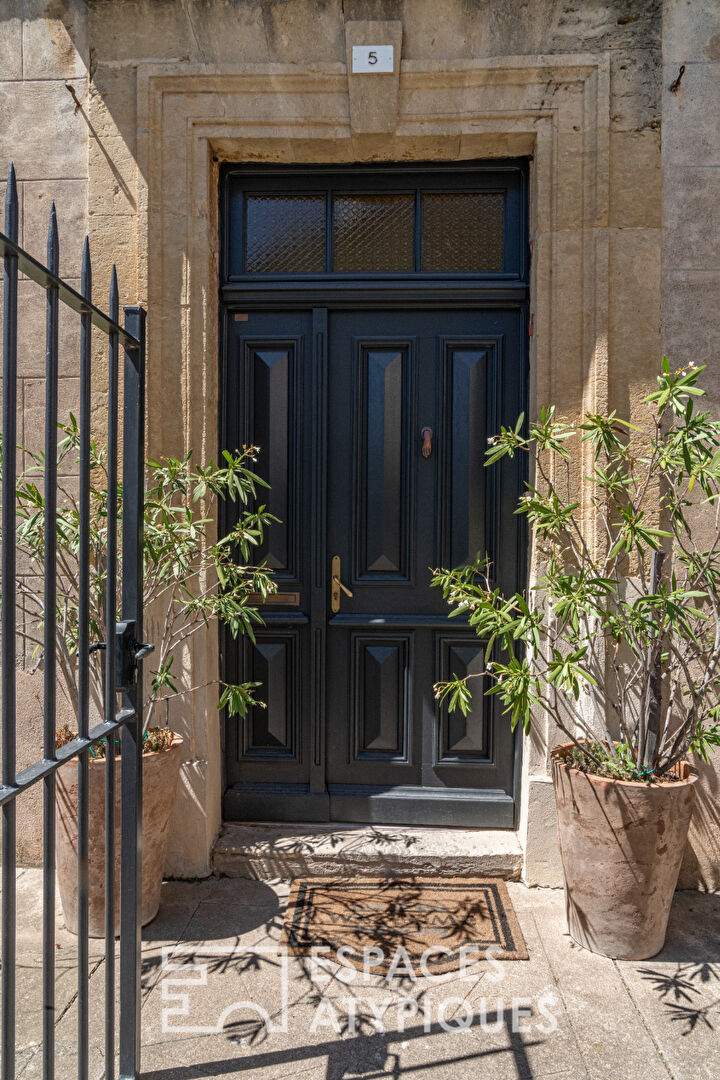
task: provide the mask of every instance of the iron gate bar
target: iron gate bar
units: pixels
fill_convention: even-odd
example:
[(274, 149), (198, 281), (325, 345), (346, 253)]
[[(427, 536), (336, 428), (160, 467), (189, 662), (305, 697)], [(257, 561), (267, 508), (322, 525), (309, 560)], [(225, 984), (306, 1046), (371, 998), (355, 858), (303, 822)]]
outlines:
[[(90, 577), (90, 489), (91, 335), (92, 325), (89, 311), (81, 312), (79, 453), (80, 473), (78, 511), (79, 515), (78, 648), (78, 736), (87, 739), (89, 726), (90, 607), (89, 601)], [(89, 752), (86, 747), (80, 752), (78, 762), (78, 1050), (78, 1080), (88, 1080), (89, 1062)], [(83, 250), (81, 274), (81, 292), (86, 301), (91, 302), (92, 286), (89, 244), (86, 236)]]
[[(44, 611), (55, 613), (57, 560), (56, 547), (57, 486), (57, 463), (59, 302), (57, 285), (47, 287), (46, 310), (46, 370), (44, 560)], [(54, 986), (55, 916), (56, 891), (55, 880), (55, 770), (43, 777), (43, 819), (44, 823), (43, 874), (43, 1075), (47, 1080), (52, 1076), (55, 1047), (55, 990)], [(57, 661), (54, 619), (46, 618), (44, 624), (44, 757), (48, 762), (55, 759)], [(55, 204), (51, 206), (47, 248), (48, 269), (56, 276), (59, 271), (59, 242)]]
[[(106, 580), (105, 603), (106, 607), (105, 696), (105, 723), (112, 724), (116, 703), (115, 664), (114, 650), (110, 646), (114, 636), (116, 619), (117, 555), (117, 467), (118, 383), (118, 334), (114, 331), (109, 334), (108, 357), (109, 364), (108, 391), (107, 473), (108, 477)], [(106, 744), (105, 827), (105, 1080), (113, 1080), (115, 1069), (115, 788), (116, 784), (115, 735), (109, 735)], [(119, 296), (116, 268), (113, 264), (109, 297), (109, 312), (111, 320), (117, 324), (119, 311)]]
[[(4, 260), (2, 531), (0, 628), (2, 632), (2, 751), (0, 795), (2, 818), (2, 968), (0, 976), (0, 1080), (14, 1080), (16, 1017), (16, 803), (19, 796), (37, 783), (43, 784), (43, 1034), (42, 1067), (44, 1080), (52, 1080), (55, 1073), (55, 773), (66, 762), (78, 759), (78, 1077), (88, 1077), (89, 1047), (88, 827), (89, 753), (93, 746), (106, 740), (105, 849), (105, 1076), (113, 1080), (115, 1052), (115, 760), (113, 751), (118, 730), (122, 736), (121, 821), (123, 871), (120, 881), (120, 1073), (124, 1080), (137, 1080), (140, 1066), (140, 1003), (142, 776), (142, 651), (131, 652), (129, 685), (117, 686), (119, 630), (124, 624), (116, 622), (118, 487), (118, 352), (123, 342), (125, 378), (123, 416), (123, 616), (142, 635), (142, 538), (144, 491), (144, 413), (145, 313), (141, 307), (125, 308), (125, 328), (118, 324), (118, 284), (113, 266), (108, 316), (91, 303), (91, 258), (86, 238), (82, 266), (82, 296), (60, 279), (57, 219), (54, 204), (50, 213), (46, 268), (18, 245), (18, 200), (15, 173), (11, 164), (7, 183), (4, 233), (0, 233), (0, 251)], [(46, 289), (46, 367), (44, 511), (44, 611), (53, 613), (57, 604), (57, 470), (58, 322), (60, 301), (81, 315), (80, 366), (81, 400), (79, 435), (80, 469), (78, 579), (78, 737), (59, 749), (55, 747), (57, 647), (54, 617), (44, 618), (43, 758), (17, 773), (16, 757), (16, 532), (18, 275), (21, 270)], [(90, 643), (90, 540), (91, 354), (93, 325), (108, 336), (109, 362), (108, 403), (108, 484), (105, 619), (106, 643)], [(103, 721), (90, 728), (89, 655), (100, 647), (106, 647)], [(123, 705), (117, 709), (116, 690), (123, 689)]]
[(100, 309), (88, 301), (61, 278), (46, 268), (23, 249), (6, 233), (0, 232), (0, 255), (17, 257), (19, 270), (44, 288), (54, 287), (58, 289), (59, 298), (66, 305), (80, 314), (89, 310), (93, 325), (106, 334), (117, 333), (120, 340), (126, 349), (137, 349), (141, 344), (121, 325), (113, 321)]
[(55, 757), (37, 762), (18, 773), (15, 778), (15, 783), (10, 785), (0, 785), (0, 807), (15, 799), (39, 781), (47, 778), (52, 775), (64, 764), (80, 755), (84, 750), (88, 750), (122, 728), (127, 721), (133, 719), (135, 715), (134, 709), (122, 709), (115, 712), (116, 719), (110, 724), (102, 722), (91, 729), (87, 738), (81, 739), (77, 738), (55, 751)]
[[(120, 968), (120, 1006), (119, 1073), (121, 1080), (135, 1080), (140, 1068), (141, 947), (142, 793), (143, 689), (142, 666), (138, 664), (136, 680), (130, 687), (123, 687), (123, 705), (134, 712), (134, 719), (123, 727), (121, 737), (121, 850), (123, 869), (120, 911), (121, 933)], [(122, 582), (121, 613), (123, 621), (135, 621), (135, 636), (139, 643), (143, 637), (143, 526), (145, 361), (145, 311), (140, 307), (125, 307), (125, 325), (133, 339), (141, 343), (139, 348), (125, 352), (124, 372)], [(136, 418), (135, 431), (128, 419), (132, 417)]]
[[(3, 389), (2, 530), (2, 601), (0, 621), (2, 633), (2, 781), (5, 786), (14, 783), (16, 767), (16, 556), (15, 542), (16, 522), (15, 499), (6, 497), (8, 491), (15, 492), (17, 425), (17, 330), (18, 258), (16, 253), (3, 251), (4, 261)], [(15, 1068), (16, 864), (16, 805), (13, 799), (2, 806), (2, 895), (1, 904), (2, 926), (2, 955), (0, 1019), (2, 1026), (0, 1077), (4, 1080), (14, 1080)], [(6, 191), (5, 212), (5, 229), (13, 242), (18, 237), (18, 200), (14, 169), (11, 165)]]

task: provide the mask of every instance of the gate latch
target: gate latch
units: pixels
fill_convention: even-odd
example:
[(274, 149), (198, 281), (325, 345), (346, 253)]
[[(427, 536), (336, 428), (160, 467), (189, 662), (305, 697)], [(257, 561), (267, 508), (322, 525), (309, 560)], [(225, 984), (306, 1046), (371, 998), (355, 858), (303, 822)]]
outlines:
[(115, 651), (116, 687), (118, 691), (131, 689), (135, 685), (138, 661), (154, 651), (154, 644), (148, 643), (139, 643), (135, 636), (135, 620), (116, 623)]

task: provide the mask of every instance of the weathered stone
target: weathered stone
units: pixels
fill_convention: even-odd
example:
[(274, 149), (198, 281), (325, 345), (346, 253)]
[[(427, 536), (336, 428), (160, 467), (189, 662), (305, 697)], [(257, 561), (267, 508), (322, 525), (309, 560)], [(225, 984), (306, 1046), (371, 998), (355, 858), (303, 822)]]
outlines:
[[(720, 166), (720, 126), (715, 121), (717, 104), (720, 99), (720, 61), (688, 64), (679, 87), (674, 94), (666, 90), (663, 102), (663, 165)], [(665, 61), (663, 79), (666, 89), (676, 79), (680, 69), (676, 62), (669, 63)], [(668, 189), (666, 181), (665, 192), (668, 198)]]
[[(702, 164), (695, 166), (680, 166), (673, 169), (674, 181), (672, 197), (666, 202), (664, 217), (664, 255), (667, 265), (696, 270), (716, 270), (718, 266), (718, 248), (717, 239), (720, 234), (720, 169)], [(717, 89), (720, 97), (720, 81)]]
[[(401, 58), (403, 24), (398, 21), (363, 21), (346, 21), (345, 30), (350, 120), (352, 132), (357, 135), (394, 131), (397, 125), (398, 93)], [(371, 44), (392, 46), (394, 62), (392, 73), (353, 73), (352, 47)]]
[[(87, 175), (86, 122), (76, 108), (63, 80), (46, 79), (39, 81), (23, 81), (21, 93), (16, 83), (0, 81), (0, 125), (4, 161), (14, 160), (17, 178), (21, 181), (52, 178), (73, 179), (85, 179)], [(74, 80), (70, 82), (79, 98), (85, 91), (85, 80)]]
[(326, 875), (330, 876), (428, 874), (481, 875), (515, 878), (519, 876), (523, 854), (512, 831), (458, 829), (440, 830), (393, 826), (304, 826), (227, 824), (213, 850), (213, 868), (216, 873), (234, 877), (288, 880), (298, 876)]
[(11, 80), (22, 80), (23, 65), (22, 48), (22, 22), (23, 0), (8, 0), (4, 8), (2, 19), (2, 27), (0, 33), (0, 70), (4, 79)]
[(87, 4), (82, 0), (23, 0), (23, 79), (28, 80), (52, 77), (65, 79), (82, 78), (87, 74), (89, 63), (89, 45), (87, 29)]

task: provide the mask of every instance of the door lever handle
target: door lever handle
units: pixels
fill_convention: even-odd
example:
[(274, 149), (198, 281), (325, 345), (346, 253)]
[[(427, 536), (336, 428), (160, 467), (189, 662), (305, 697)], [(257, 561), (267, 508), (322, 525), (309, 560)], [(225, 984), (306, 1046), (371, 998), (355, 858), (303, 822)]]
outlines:
[(337, 614), (340, 610), (341, 598), (341, 591), (349, 598), (353, 597), (352, 591), (344, 585), (341, 579), (341, 558), (336, 554), (332, 559), (331, 566), (331, 610), (333, 614)]
[(352, 598), (353, 594), (351, 590), (345, 586), (339, 578), (334, 574), (332, 579), (334, 583), (338, 586), (347, 597)]

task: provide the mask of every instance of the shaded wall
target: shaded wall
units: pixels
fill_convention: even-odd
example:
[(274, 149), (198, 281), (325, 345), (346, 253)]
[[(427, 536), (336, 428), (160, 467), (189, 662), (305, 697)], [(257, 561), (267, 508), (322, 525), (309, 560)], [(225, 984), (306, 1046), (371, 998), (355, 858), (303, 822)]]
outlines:
[[(717, 3), (694, 0), (666, 0), (663, 19), (663, 84), (662, 172), (663, 190), (662, 328), (663, 348), (676, 368), (691, 362), (709, 367), (704, 379), (710, 390), (710, 405), (715, 416), (720, 415), (720, 7)], [(720, 889), (720, 755), (715, 755), (709, 767), (697, 762), (703, 779), (690, 837), (689, 848), (681, 876), (681, 886)], [(681, 64), (686, 68), (674, 93), (669, 89), (680, 73)]]

